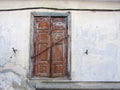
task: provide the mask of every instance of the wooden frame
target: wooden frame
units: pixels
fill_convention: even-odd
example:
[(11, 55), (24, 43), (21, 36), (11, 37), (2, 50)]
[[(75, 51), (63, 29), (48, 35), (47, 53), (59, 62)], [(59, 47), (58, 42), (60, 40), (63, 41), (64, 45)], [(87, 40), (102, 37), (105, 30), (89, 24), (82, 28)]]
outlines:
[[(29, 79), (38, 79), (47, 80), (51, 79), (56, 80), (64, 80), (62, 79), (66, 80), (70, 80), (71, 78), (71, 26), (70, 21), (71, 23), (71, 17), (69, 12), (65, 13), (61, 13), (49, 12), (32, 12), (31, 15), (31, 22), (30, 27), (31, 25), (30, 36), (30, 46), (29, 51), (30, 49), (29, 60), (29, 76), (28, 74)], [(33, 70), (33, 59), (30, 57), (34, 55), (33, 41), (34, 35), (33, 36), (35, 28), (34, 22), (35, 23), (34, 17), (36, 16), (66, 16), (67, 18), (68, 32), (69, 37), (68, 38), (68, 53), (67, 68), (67, 77), (63, 78), (51, 78), (47, 77), (49, 78), (45, 77), (33, 77), (33, 72), (32, 74)]]

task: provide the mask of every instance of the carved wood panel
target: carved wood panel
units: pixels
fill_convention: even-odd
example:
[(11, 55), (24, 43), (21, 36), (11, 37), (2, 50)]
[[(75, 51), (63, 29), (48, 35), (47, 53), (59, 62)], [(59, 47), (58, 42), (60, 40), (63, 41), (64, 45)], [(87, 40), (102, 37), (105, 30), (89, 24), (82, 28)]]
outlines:
[(34, 68), (33, 72), (34, 76), (47, 77), (62, 77), (67, 75), (67, 37), (66, 39), (67, 33), (67, 26), (66, 17), (45, 17), (41, 16), (43, 17), (35, 17), (35, 23), (34, 40)]

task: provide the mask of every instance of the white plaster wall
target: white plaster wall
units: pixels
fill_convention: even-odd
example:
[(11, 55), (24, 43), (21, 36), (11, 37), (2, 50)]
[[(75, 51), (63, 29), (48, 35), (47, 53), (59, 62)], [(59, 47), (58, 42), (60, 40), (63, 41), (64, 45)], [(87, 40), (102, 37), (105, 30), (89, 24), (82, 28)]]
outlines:
[[(119, 56), (120, 50), (119, 46), (120, 42), (120, 13), (114, 12), (73, 12), (72, 15), (72, 74), (73, 80), (82, 81), (120, 81), (120, 71), (119, 73), (120, 65)], [(88, 55), (85, 54), (85, 51), (88, 50)]]
[[(71, 63), (72, 61), (71, 70), (72, 70), (71, 75), (72, 81), (120, 81), (120, 54), (120, 20), (120, 12), (94, 12), (70, 11), (71, 13), (71, 33), (72, 40), (71, 44), (72, 46)], [(35, 11), (38, 12), (60, 12), (62, 11), (46, 10), (27, 10), (23, 11), (16, 11), (0, 12), (0, 48), (1, 46), (0, 53), (0, 81), (0, 89), (7, 90), (11, 87), (11, 90), (18, 89), (24, 90), (26, 87), (30, 90), (30, 86), (27, 84), (28, 78), (27, 79), (27, 74), (29, 71), (29, 52), (30, 32), (30, 28), (31, 12)], [(62, 4), (59, 7), (63, 8), (64, 6), (74, 8), (84, 8), (79, 5), (87, 6), (86, 8), (102, 8), (115, 9), (115, 8), (119, 9), (120, 7), (120, 3), (113, 2), (101, 2), (101, 4), (96, 2), (86, 2), (74, 1), (76, 2), (69, 1), (71, 2), (65, 1), (66, 2), (58, 1)], [(14, 8), (18, 6), (20, 8), (23, 2), (26, 5), (30, 6), (49, 5), (45, 2), (41, 0), (42, 2), (40, 5), (40, 1), (36, 3), (32, 1), (28, 1), (34, 3), (28, 4), (24, 1), (20, 2), (16, 1), (15, 3), (12, 3), (8, 1), (8, 4), (5, 4), (5, 1), (0, 1), (0, 8), (6, 8), (10, 7)], [(57, 7), (56, 4), (51, 4), (54, 2), (50, 2), (50, 7)], [(15, 55), (12, 50), (13, 46), (17, 51)], [(88, 51), (88, 55), (84, 54), (87, 49)], [(6, 84), (8, 86), (5, 88)]]
[[(0, 55), (0, 90), (15, 90), (19, 89), (24, 90), (25, 86), (26, 88), (26, 82), (27, 78), (26, 76), (28, 69), (29, 51), (29, 42), (30, 22), (30, 13), (29, 13), (22, 11), (20, 12), (0, 12), (0, 48), (1, 46)], [(12, 49), (13, 48), (17, 49), (17, 51), (15, 55)]]
[(31, 0), (1, 0), (0, 3), (0, 9), (5, 9), (16, 8), (31, 7), (46, 7), (61, 8), (74, 8), (87, 9), (91, 9), (89, 8), (93, 9), (97, 9), (95, 8), (100, 9), (119, 9), (120, 7), (120, 0), (115, 0), (117, 1), (113, 0), (63, 0), (65, 1), (61, 0), (44, 0), (46, 1), (42, 0), (35, 0), (37, 1)]

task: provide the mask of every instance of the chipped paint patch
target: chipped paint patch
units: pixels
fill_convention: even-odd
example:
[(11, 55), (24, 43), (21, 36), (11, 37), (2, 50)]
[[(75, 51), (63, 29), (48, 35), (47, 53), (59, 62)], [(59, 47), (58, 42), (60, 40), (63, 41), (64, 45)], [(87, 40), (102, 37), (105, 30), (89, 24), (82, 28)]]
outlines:
[(8, 89), (11, 87), (13, 82), (14, 82), (20, 86), (21, 84), (21, 79), (19, 75), (19, 74), (16, 73), (11, 70), (5, 70), (1, 72), (0, 73), (0, 88), (3, 88), (7, 90)]

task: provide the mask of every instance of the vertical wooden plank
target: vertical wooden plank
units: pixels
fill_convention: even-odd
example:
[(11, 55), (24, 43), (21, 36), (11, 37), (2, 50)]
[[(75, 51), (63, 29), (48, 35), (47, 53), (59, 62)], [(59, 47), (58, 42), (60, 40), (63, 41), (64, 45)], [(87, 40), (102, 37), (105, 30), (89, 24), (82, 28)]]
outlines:
[[(52, 43), (56, 43), (57, 42), (57, 44), (55, 44), (52, 48), (52, 77), (62, 77), (66, 76), (67, 62), (67, 48), (66, 43), (67, 45), (67, 39), (63, 37), (66, 37), (67, 33), (67, 28), (66, 17), (52, 17), (51, 21), (52, 19)], [(59, 41), (61, 42), (58, 42)]]
[(49, 49), (46, 48), (50, 46), (50, 39), (49, 35), (50, 25), (50, 17), (37, 17), (35, 18), (36, 22), (36, 30), (34, 34), (35, 34), (34, 43), (35, 43), (34, 46), (35, 50), (34, 51), (34, 67), (35, 73), (34, 71), (34, 76), (50, 76), (50, 62)]

